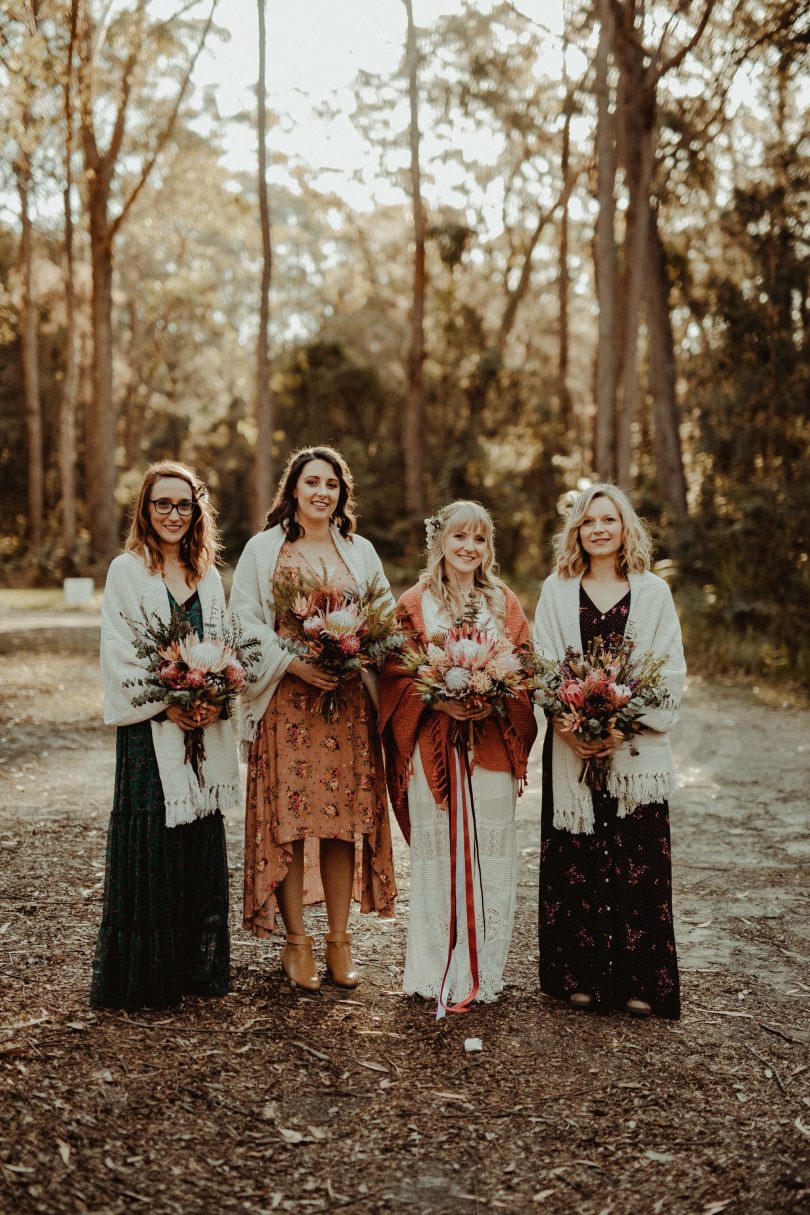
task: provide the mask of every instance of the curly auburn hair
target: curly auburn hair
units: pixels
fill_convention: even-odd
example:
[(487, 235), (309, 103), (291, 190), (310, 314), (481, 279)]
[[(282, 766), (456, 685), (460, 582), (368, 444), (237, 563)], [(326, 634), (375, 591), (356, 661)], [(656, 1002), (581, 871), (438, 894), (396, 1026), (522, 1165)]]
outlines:
[(491, 515), (480, 503), (470, 500), (457, 500), (440, 508), (435, 517), (435, 524), (430, 530), (426, 553), (426, 565), (420, 576), (439, 604), (443, 605), (452, 619), (464, 611), (465, 603), (458, 590), (448, 579), (444, 563), (444, 545), (448, 536), (455, 530), (465, 531), (479, 529), (486, 538), (487, 549), (483, 561), (474, 572), (473, 589), (483, 598), (492, 617), (500, 626), (504, 626), (506, 602), (500, 582), (495, 575), (496, 566), (494, 540), (494, 525)]
[(129, 531), (125, 544), (125, 551), (135, 553), (141, 557), (150, 569), (160, 571), (164, 570), (164, 559), (160, 541), (151, 523), (149, 508), (152, 488), (156, 481), (164, 477), (176, 478), (188, 483), (194, 507), (188, 528), (180, 542), (178, 555), (188, 572), (186, 580), (190, 585), (200, 580), (207, 571), (218, 562), (221, 544), (213, 507), (210, 503), (205, 485), (191, 468), (179, 462), (164, 460), (151, 464), (145, 473), (134, 507)]
[(297, 450), (292, 453), (281, 476), (273, 503), (266, 517), (265, 530), (280, 524), (288, 539), (294, 541), (303, 536), (303, 530), (296, 517), (297, 502), (294, 493), (300, 476), (306, 464), (319, 458), (332, 466), (340, 486), (337, 505), (329, 523), (337, 528), (341, 535), (350, 540), (356, 528), (356, 503), (354, 497), (354, 483), (346, 461), (339, 451), (329, 446), (316, 446)]
[(607, 498), (617, 510), (622, 522), (622, 543), (616, 558), (616, 572), (623, 577), (630, 573), (648, 572), (651, 566), (653, 543), (648, 528), (636, 512), (626, 493), (611, 483), (597, 483), (590, 486), (575, 500), (553, 542), (556, 564), (556, 573), (562, 578), (578, 578), (589, 570), (590, 560), (581, 543), (580, 528), (595, 499), (602, 497)]

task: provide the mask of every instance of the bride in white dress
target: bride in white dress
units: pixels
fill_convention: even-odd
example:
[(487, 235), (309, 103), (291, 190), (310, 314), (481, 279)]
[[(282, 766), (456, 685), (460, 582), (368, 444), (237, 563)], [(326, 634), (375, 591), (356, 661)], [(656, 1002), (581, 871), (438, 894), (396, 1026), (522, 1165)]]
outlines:
[[(413, 677), (392, 659), (384, 672), (381, 690), (381, 725), (384, 731), (389, 786), (395, 813), (411, 846), (410, 909), (403, 988), (406, 993), (439, 999), (438, 1015), (466, 1007), (473, 1001), (494, 1001), (501, 991), (515, 913), (516, 882), (515, 801), (526, 771), (527, 756), (537, 729), (528, 693), (509, 699), (505, 717), (493, 716), (490, 705), (479, 709), (454, 701), (425, 705), (414, 690)], [(503, 581), (494, 576), (493, 524), (488, 512), (477, 502), (459, 501), (446, 506), (428, 522), (427, 565), (420, 579), (399, 601), (398, 612), (406, 631), (421, 646), (470, 615), (471, 595), (477, 608), (475, 618), (479, 627), (508, 639), (516, 648), (529, 642), (529, 630), (519, 602)], [(457, 786), (467, 781), (462, 766), (463, 755), (451, 742), (451, 722), (477, 721), (474, 749), (469, 752), (472, 800), (455, 796)], [(456, 889), (453, 901), (450, 817), (457, 813)], [(468, 843), (465, 866), (465, 817)]]

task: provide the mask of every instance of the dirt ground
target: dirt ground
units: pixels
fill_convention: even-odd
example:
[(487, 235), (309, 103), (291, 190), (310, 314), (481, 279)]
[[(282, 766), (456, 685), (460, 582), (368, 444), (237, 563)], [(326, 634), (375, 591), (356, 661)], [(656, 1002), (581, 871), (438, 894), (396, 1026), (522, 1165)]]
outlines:
[[(227, 819), (232, 886), (233, 994), (222, 1000), (187, 1000), (179, 1009), (137, 1014), (91, 1012), (87, 1003), (88, 974), (101, 906), (106, 826), (112, 791), (114, 740), (101, 724), (96, 625), (91, 617), (31, 616), (0, 621), (0, 1212), (308, 1212), (473, 1214), (488, 1211), (613, 1215), (760, 1215), (810, 1210), (810, 902), (807, 796), (810, 711), (767, 701), (754, 690), (690, 681), (675, 745), (683, 784), (672, 804), (676, 921), (685, 1006), (679, 1023), (577, 1014), (538, 992), (536, 920), (540, 747), (533, 753), (530, 787), (518, 805), (521, 862), (517, 920), (505, 991), (499, 1003), (436, 1023), (430, 1006), (399, 994), (408, 904), (408, 853), (397, 831), (399, 919), (388, 923), (355, 914), (353, 925), (365, 982), (352, 994), (326, 986), (316, 998), (293, 993), (280, 979), (277, 942), (258, 943), (241, 930), (241, 818), (237, 811)], [(465, 1053), (464, 1039), (481, 1037), (483, 1052)], [(310, 922), (317, 937), (324, 917), (313, 909)]]

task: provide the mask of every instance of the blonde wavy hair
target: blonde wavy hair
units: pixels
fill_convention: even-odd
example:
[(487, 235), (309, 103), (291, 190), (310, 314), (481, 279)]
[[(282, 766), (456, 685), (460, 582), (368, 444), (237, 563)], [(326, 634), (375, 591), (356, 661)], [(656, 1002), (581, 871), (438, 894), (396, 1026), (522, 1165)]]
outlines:
[(575, 500), (553, 542), (557, 575), (566, 578), (577, 578), (588, 571), (589, 559), (582, 546), (579, 533), (581, 525), (588, 514), (595, 499), (601, 497), (607, 498), (617, 510), (622, 523), (622, 544), (616, 559), (617, 574), (624, 577), (631, 573), (646, 573), (651, 567), (653, 543), (647, 526), (638, 515), (628, 497), (621, 489), (610, 483), (598, 483), (590, 486)]
[(483, 561), (474, 573), (473, 588), (485, 602), (491, 616), (501, 628), (505, 624), (506, 601), (501, 582), (495, 575), (496, 566), (494, 542), (494, 523), (489, 513), (480, 503), (470, 500), (458, 500), (442, 507), (432, 519), (426, 521), (428, 532), (425, 567), (420, 576), (437, 601), (444, 606), (453, 620), (465, 610), (465, 601), (458, 589), (449, 582), (444, 563), (444, 543), (452, 531), (480, 529), (486, 539), (486, 551)]

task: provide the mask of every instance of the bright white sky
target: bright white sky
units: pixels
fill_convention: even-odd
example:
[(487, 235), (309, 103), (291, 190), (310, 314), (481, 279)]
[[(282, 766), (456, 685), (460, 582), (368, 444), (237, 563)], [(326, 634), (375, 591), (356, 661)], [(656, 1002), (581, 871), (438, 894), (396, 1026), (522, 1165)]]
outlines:
[[(331, 168), (338, 172), (321, 178), (318, 185), (339, 189), (351, 204), (363, 209), (372, 205), (370, 186), (381, 201), (401, 201), (401, 195), (378, 181), (371, 187), (367, 147), (348, 119), (354, 103), (350, 85), (360, 69), (383, 74), (394, 71), (403, 54), (406, 20), (402, 0), (268, 0), (268, 92), (272, 110), (293, 120), (272, 132), (272, 144), (282, 152), (302, 155), (315, 169)], [(211, 50), (197, 67), (197, 84), (214, 84), (223, 116), (253, 107), (258, 65), (257, 0), (222, 0), (217, 11), (217, 23), (230, 31), (230, 42), (212, 41)], [(255, 137), (249, 129), (235, 124), (229, 129), (227, 163), (234, 168), (254, 170), (256, 158)], [(557, 32), (561, 30), (563, 0), (519, 0), (518, 7), (530, 18)], [(438, 17), (462, 10), (462, 0), (413, 0), (416, 26), (429, 27)], [(327, 101), (340, 110), (340, 117), (330, 122), (316, 115), (317, 106)], [(558, 57), (558, 40), (548, 37), (549, 71)], [(348, 175), (362, 167), (368, 184), (348, 182)], [(428, 132), (425, 151), (430, 156)]]

